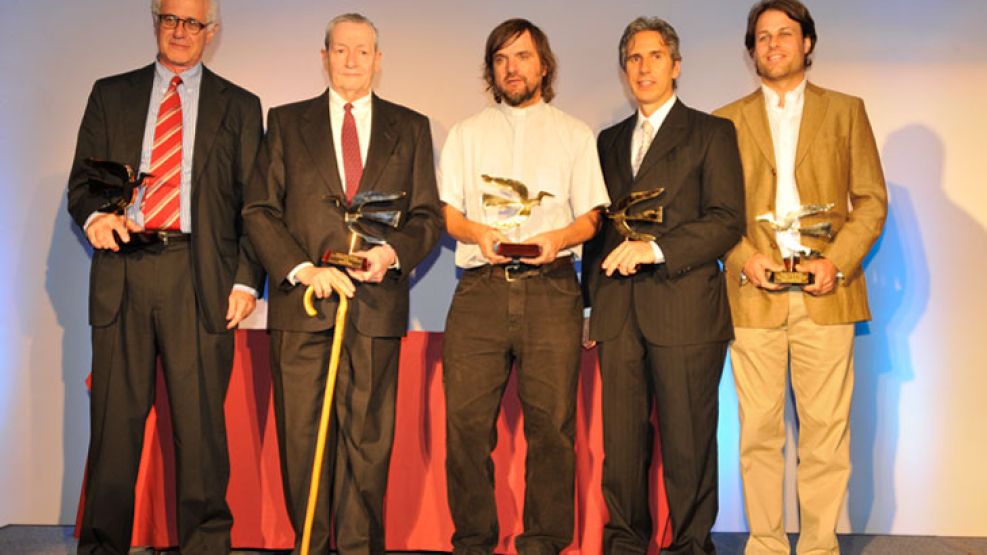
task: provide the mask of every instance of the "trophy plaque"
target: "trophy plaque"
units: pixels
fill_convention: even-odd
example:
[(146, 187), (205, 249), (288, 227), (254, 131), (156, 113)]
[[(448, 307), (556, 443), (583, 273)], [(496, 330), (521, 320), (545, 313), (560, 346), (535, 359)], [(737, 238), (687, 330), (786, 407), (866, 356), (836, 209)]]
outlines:
[(606, 212), (606, 216), (614, 225), (616, 229), (626, 240), (647, 241), (656, 241), (656, 235), (634, 229), (632, 223), (663, 224), (663, 207), (659, 206), (631, 212), (632, 208), (644, 202), (655, 199), (664, 193), (664, 188), (657, 188), (653, 190), (634, 192), (609, 207)]
[(785, 271), (767, 271), (768, 282), (784, 286), (799, 286), (810, 285), (814, 283), (813, 273), (797, 271), (796, 267), (803, 260), (808, 260), (822, 256), (819, 251), (808, 248), (800, 243), (799, 236), (805, 236), (831, 240), (833, 235), (831, 222), (822, 222), (806, 226), (801, 225), (800, 218), (822, 214), (830, 211), (835, 205), (831, 203), (803, 205), (797, 210), (788, 213), (779, 222), (771, 212), (756, 217), (757, 222), (767, 223), (772, 229), (780, 234), (778, 242), (781, 250)]
[(348, 251), (327, 250), (321, 257), (320, 266), (335, 266), (362, 271), (369, 269), (368, 259), (352, 253), (368, 249), (371, 245), (383, 245), (387, 242), (374, 233), (373, 225), (395, 229), (400, 225), (401, 212), (397, 210), (384, 210), (370, 209), (375, 205), (391, 202), (403, 198), (406, 192), (386, 193), (367, 191), (357, 193), (348, 204), (343, 197), (331, 196), (325, 199), (344, 211), (344, 221), (350, 233)]
[[(513, 179), (494, 177), (484, 174), (480, 177), (485, 181), (497, 187), (503, 195), (484, 193), (482, 197), (482, 201), (484, 208), (496, 210), (500, 218), (492, 227), (517, 235), (522, 224), (530, 218), (533, 208), (540, 205), (543, 198), (555, 196), (550, 193), (541, 191), (533, 198), (529, 198), (527, 186), (521, 182)], [(495, 251), (498, 255), (514, 259), (527, 258), (533, 258), (540, 255), (541, 249), (539, 245), (530, 243), (512, 242), (508, 243), (500, 243), (495, 247)]]

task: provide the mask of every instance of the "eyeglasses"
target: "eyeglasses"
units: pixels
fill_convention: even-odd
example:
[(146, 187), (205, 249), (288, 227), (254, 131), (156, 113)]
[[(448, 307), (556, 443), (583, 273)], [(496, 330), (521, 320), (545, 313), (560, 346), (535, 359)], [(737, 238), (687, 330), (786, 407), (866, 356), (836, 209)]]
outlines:
[(210, 25), (210, 23), (202, 22), (193, 18), (181, 18), (177, 16), (169, 14), (157, 14), (159, 25), (166, 29), (176, 29), (180, 23), (184, 24), (186, 31), (193, 35), (197, 34)]

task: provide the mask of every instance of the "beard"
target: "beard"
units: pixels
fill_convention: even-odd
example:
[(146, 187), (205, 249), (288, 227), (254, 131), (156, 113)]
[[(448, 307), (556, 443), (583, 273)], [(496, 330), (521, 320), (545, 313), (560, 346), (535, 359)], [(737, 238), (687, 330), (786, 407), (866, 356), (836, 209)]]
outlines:
[(523, 90), (513, 93), (507, 91), (498, 84), (496, 87), (497, 94), (511, 107), (517, 107), (534, 98), (540, 89), (540, 83), (536, 86), (532, 86), (525, 80), (525, 86)]

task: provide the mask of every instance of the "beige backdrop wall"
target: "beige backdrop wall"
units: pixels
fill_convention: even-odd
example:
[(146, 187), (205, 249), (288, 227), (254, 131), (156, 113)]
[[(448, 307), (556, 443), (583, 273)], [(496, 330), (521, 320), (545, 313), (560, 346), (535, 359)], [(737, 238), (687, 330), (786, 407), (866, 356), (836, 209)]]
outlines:
[[(987, 237), (987, 159), (979, 136), (987, 121), (987, 51), (981, 35), (987, 20), (981, 1), (817, 1), (810, 4), (821, 34), (811, 80), (866, 99), (892, 194), (887, 231), (866, 266), (876, 320), (858, 329), (853, 436), (854, 473), (843, 528), (857, 532), (987, 536), (987, 481), (982, 470), (987, 459), (987, 375), (983, 361), (987, 314), (983, 291)], [(74, 518), (88, 438), (88, 398), (83, 384), (90, 358), (85, 309), (89, 254), (66, 214), (64, 190), (77, 130), (92, 81), (151, 62), (154, 50), (148, 4), (145, 0), (4, 0), (0, 8), (0, 186), (0, 244), (5, 262), (0, 279), (0, 446), (0, 523), (70, 523)], [(684, 59), (679, 95), (689, 105), (708, 111), (752, 90), (755, 85), (741, 42), (748, 1), (664, 2), (458, 2), (435, 0), (379, 2), (225, 0), (222, 31), (206, 59), (212, 69), (257, 93), (267, 107), (317, 95), (327, 84), (318, 60), (324, 23), (342, 11), (362, 11), (379, 25), (384, 58), (378, 93), (431, 116), (435, 146), (441, 148), (450, 125), (487, 104), (479, 76), (483, 43), (491, 27), (509, 16), (529, 17), (547, 31), (560, 62), (557, 105), (599, 130), (632, 112), (619, 79), (615, 46), (625, 23), (641, 13), (669, 18), (681, 34)], [(736, 403), (728, 371), (722, 385), (719, 531), (745, 529), (738, 472)], [(448, 240), (413, 290), (413, 327), (441, 331), (455, 278)]]

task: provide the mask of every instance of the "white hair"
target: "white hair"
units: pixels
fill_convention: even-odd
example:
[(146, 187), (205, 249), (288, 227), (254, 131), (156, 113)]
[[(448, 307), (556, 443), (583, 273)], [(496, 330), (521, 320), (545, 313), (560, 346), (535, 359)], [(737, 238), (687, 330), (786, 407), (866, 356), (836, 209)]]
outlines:
[[(207, 0), (208, 4), (207, 23), (213, 24), (218, 22), (220, 14), (220, 0)], [(151, 13), (155, 16), (160, 15), (161, 5), (161, 0), (151, 0)]]
[(361, 14), (355, 13), (347, 13), (334, 17), (327, 25), (324, 40), (324, 45), (327, 50), (330, 47), (332, 32), (335, 26), (339, 23), (346, 22), (353, 23), (366, 24), (372, 29), (374, 36), (374, 49), (379, 51), (379, 45), (378, 30), (372, 21)]

